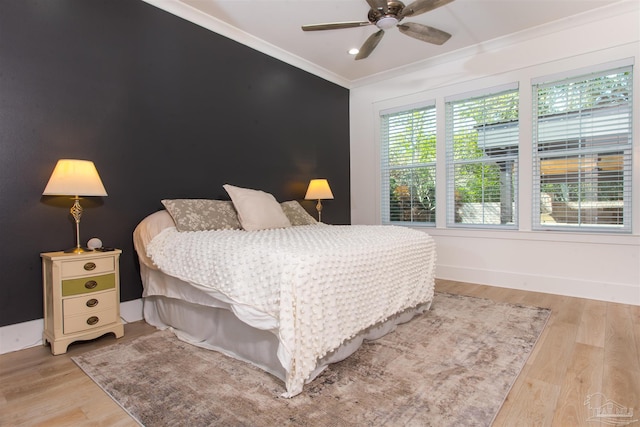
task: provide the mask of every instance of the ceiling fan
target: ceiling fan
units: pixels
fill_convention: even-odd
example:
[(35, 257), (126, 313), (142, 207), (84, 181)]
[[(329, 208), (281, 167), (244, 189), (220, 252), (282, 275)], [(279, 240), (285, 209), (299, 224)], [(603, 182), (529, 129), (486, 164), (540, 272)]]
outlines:
[(421, 24), (410, 22), (399, 24), (405, 17), (416, 16), (430, 11), (453, 1), (454, 0), (416, 0), (406, 6), (400, 1), (386, 0), (366, 0), (370, 7), (368, 15), (368, 21), (355, 21), (302, 25), (302, 31), (313, 31), (339, 29), (375, 25), (380, 29), (366, 39), (355, 59), (358, 60), (367, 58), (382, 39), (384, 31), (396, 26), (404, 34), (425, 42), (440, 45), (447, 41), (452, 35), (441, 30)]

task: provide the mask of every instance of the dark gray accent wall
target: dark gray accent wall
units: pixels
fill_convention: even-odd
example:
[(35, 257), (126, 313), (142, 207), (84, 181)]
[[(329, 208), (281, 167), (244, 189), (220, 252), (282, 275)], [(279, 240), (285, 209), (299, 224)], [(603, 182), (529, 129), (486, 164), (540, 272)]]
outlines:
[[(134, 227), (146, 215), (162, 208), (162, 198), (227, 198), (222, 186), (226, 183), (269, 191), (279, 200), (302, 199), (310, 178), (324, 177), (329, 179), (336, 199), (324, 202), (323, 221), (342, 225), (350, 223), (348, 90), (158, 9), (140, 0), (0, 0), (0, 273), (0, 326), (43, 318), (40, 253), (74, 247), (74, 225), (68, 210), (72, 200), (41, 195), (58, 158), (80, 158), (94, 161), (109, 195), (103, 198), (88, 198), (82, 202), (85, 209), (81, 224), (81, 243), (97, 235), (106, 245), (121, 248), (121, 301), (140, 298), (142, 289), (131, 238)], [(302, 205), (315, 215), (315, 203), (306, 200)]]

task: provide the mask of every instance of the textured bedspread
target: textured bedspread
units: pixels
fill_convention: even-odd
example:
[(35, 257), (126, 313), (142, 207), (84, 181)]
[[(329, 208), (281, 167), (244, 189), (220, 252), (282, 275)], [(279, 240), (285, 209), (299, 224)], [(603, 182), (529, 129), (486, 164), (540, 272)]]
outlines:
[(254, 319), (260, 315), (272, 318), (280, 341), (278, 357), (287, 372), (285, 396), (290, 397), (301, 392), (305, 380), (316, 366), (316, 361), (362, 330), (407, 308), (431, 301), (434, 289), (435, 244), (428, 234), (407, 228), (391, 226), (341, 226), (315, 225), (256, 231), (222, 230), (217, 231), (179, 232), (174, 228), (166, 229), (151, 241), (147, 249), (148, 255), (162, 271), (218, 296), (222, 294), (230, 301), (238, 317)]

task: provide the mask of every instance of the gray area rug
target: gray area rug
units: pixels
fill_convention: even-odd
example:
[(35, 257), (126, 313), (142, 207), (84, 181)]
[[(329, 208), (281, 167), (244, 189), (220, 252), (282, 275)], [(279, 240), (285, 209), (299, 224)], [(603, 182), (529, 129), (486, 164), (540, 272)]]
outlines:
[(363, 344), (362, 348), (344, 361), (330, 366), (299, 395), (291, 399), (279, 398), (285, 387), (279, 380), (251, 365), (180, 341), (167, 331), (159, 331), (132, 341), (88, 352), (73, 359), (96, 383), (141, 424), (148, 426), (364, 426), (484, 426), (490, 425), (533, 348), (551, 312), (547, 309), (494, 302), (485, 299), (437, 293), (431, 309), (381, 339)]

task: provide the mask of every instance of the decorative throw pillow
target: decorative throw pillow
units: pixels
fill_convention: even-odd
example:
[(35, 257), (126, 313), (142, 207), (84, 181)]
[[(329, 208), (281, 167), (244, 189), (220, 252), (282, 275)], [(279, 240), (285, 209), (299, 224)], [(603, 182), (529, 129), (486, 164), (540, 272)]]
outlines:
[(291, 223), (292, 226), (313, 225), (317, 224), (317, 221), (302, 207), (298, 201), (292, 200), (294, 201), (287, 201), (280, 204), (285, 214)]
[(200, 199), (167, 199), (161, 201), (172, 217), (176, 225), (177, 231), (196, 231), (226, 229), (242, 229), (237, 214), (231, 201)]
[(280, 205), (276, 200), (273, 195), (259, 190), (255, 190), (237, 187), (227, 184), (222, 185), (229, 195), (238, 214), (238, 218), (244, 230), (251, 231), (274, 228), (282, 228), (291, 226), (290, 221), (284, 213)]

